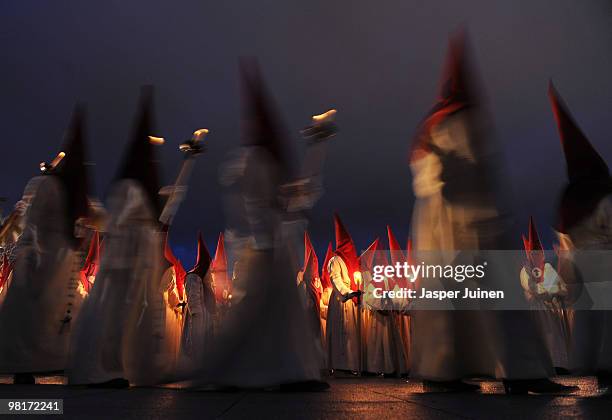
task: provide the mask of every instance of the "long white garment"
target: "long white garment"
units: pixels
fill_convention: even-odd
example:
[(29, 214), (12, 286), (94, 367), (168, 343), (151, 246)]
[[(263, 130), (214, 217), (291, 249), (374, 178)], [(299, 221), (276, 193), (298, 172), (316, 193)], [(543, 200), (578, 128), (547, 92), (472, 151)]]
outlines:
[[(314, 336), (306, 318), (295, 282), (296, 265), (292, 263), (293, 253), (289, 248), (302, 239), (303, 231), (297, 239), (290, 236), (294, 229), (285, 230), (282, 220), (285, 214), (277, 205), (278, 186), (275, 182), (268, 155), (258, 154), (258, 148), (251, 146), (242, 181), (242, 199), (244, 206), (233, 207), (231, 211), (246, 211), (248, 226), (248, 233), (238, 238), (242, 246), (237, 248), (236, 260), (241, 263), (238, 277), (233, 285), (231, 308), (221, 322), (215, 338), (214, 350), (209, 354), (202, 355), (202, 368), (191, 383), (195, 386), (205, 384), (245, 387), (262, 387), (306, 381), (319, 381), (321, 377), (320, 367), (322, 350), (318, 339)], [(230, 242), (229, 248), (234, 249)]]
[(82, 299), (78, 292), (78, 273), (74, 273), (74, 245), (65, 228), (66, 213), (63, 187), (58, 179), (52, 176), (44, 176), (33, 179), (26, 188), (34, 195), (25, 217), (26, 229), (19, 240), (16, 251), (16, 260), (10, 286), (0, 310), (0, 373), (29, 372), (47, 372), (64, 370), (68, 353), (70, 335), (79, 311)]
[(116, 378), (125, 378), (136, 385), (149, 385), (157, 383), (167, 376), (173, 367), (171, 338), (166, 335), (166, 306), (161, 288), (163, 260), (162, 249), (163, 240), (151, 208), (147, 203), (144, 191), (136, 181), (122, 180), (114, 187), (109, 199), (110, 222), (108, 226), (100, 268), (90, 294), (83, 307), (72, 344), (68, 379), (71, 384), (101, 383)]
[(194, 363), (198, 363), (202, 356), (209, 353), (214, 345), (214, 330), (215, 308), (214, 294), (211, 284), (211, 275), (209, 270), (204, 280), (194, 273), (190, 273), (186, 276), (185, 283), (185, 291), (187, 303), (183, 330), (181, 342), (181, 352), (185, 364), (185, 368), (194, 367)]
[[(332, 280), (333, 290), (329, 302), (327, 313), (326, 336), (329, 368), (337, 370), (361, 371), (360, 361), (361, 339), (359, 330), (358, 307), (352, 299), (344, 301), (342, 297), (351, 292), (350, 285), (350, 279), (345, 262), (339, 256), (335, 256), (330, 259), (327, 269)], [(363, 316), (361, 320), (363, 328), (364, 321)]]
[[(580, 374), (593, 374), (600, 370), (612, 372), (612, 311), (590, 310), (569, 310), (571, 322), (570, 370)], [(571, 228), (567, 233), (576, 251), (612, 250), (612, 195), (608, 195), (601, 200), (596, 208), (590, 216), (577, 225)], [(581, 264), (579, 268), (582, 272), (583, 281), (595, 283), (609, 284), (610, 272), (610, 259), (596, 258), (590, 257), (587, 264)]]
[[(432, 140), (444, 155), (429, 153), (422, 158), (411, 163), (416, 200), (411, 229), (415, 251), (468, 250), (492, 250), (507, 249), (507, 226), (495, 198), (497, 175), (496, 155), (482, 134), (476, 122), (481, 115), (472, 111), (462, 111), (451, 116), (433, 129)], [(543, 378), (552, 375), (552, 365), (531, 314), (518, 311), (500, 311), (456, 310), (452, 311), (430, 310), (412, 312), (412, 327), (411, 348), (412, 364), (411, 375), (431, 380), (453, 380), (468, 376), (479, 375), (494, 376), (509, 379)]]

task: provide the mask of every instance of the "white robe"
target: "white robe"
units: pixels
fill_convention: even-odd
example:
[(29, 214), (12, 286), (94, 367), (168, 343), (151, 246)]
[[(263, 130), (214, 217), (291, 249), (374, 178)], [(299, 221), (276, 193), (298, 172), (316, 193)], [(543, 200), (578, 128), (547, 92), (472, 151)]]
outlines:
[[(507, 249), (509, 244), (507, 225), (495, 194), (501, 188), (496, 182), (501, 179), (496, 172), (500, 165), (492, 143), (480, 131), (478, 121), (482, 119), (478, 111), (464, 111), (454, 114), (434, 129), (432, 140), (445, 154), (443, 161), (433, 152), (411, 163), (416, 199), (411, 229), (415, 251), (472, 250), (492, 250)], [(411, 340), (412, 376), (439, 381), (454, 380), (469, 376), (482, 375), (508, 379), (525, 379), (549, 377), (552, 373), (552, 365), (531, 314), (519, 311), (439, 310), (417, 310), (412, 313), (412, 336)], [(430, 254), (431, 258), (439, 259), (428, 263), (450, 263), (443, 254)]]
[[(248, 220), (248, 231), (237, 239), (242, 244), (237, 251), (236, 259), (240, 262), (240, 272), (233, 286), (232, 306), (221, 322), (215, 340), (214, 350), (209, 354), (202, 355), (202, 369), (198, 371), (192, 385), (210, 384), (224, 386), (236, 386), (245, 388), (270, 386), (289, 383), (320, 380), (321, 346), (309, 327), (295, 283), (296, 265), (292, 262), (293, 253), (289, 248), (303, 236), (293, 237), (295, 229), (286, 229), (282, 220), (286, 213), (275, 205), (279, 188), (272, 174), (274, 169), (267, 155), (260, 154), (258, 147), (251, 147), (247, 149), (245, 171), (241, 178), (242, 194), (238, 199), (243, 203), (232, 207), (230, 211), (247, 212), (236, 219)], [(230, 249), (234, 249), (234, 244), (228, 243)]]
[[(215, 298), (211, 283), (211, 275), (209, 270), (203, 281), (196, 273), (190, 273), (186, 276), (185, 283), (185, 291), (187, 303), (183, 330), (181, 342), (181, 351), (187, 368), (200, 360), (202, 355), (209, 354), (214, 345)], [(204, 281), (208, 282), (205, 286)]]
[(32, 180), (26, 188), (34, 194), (26, 215), (26, 230), (19, 239), (11, 285), (7, 290), (5, 299), (0, 309), (0, 373), (62, 371), (66, 366), (70, 337), (83, 299), (78, 292), (78, 268), (75, 273), (75, 258), (74, 243), (66, 232), (64, 191), (60, 181), (55, 176), (42, 176)]
[[(359, 314), (360, 309), (351, 298), (343, 303), (342, 296), (351, 293), (349, 276), (346, 264), (339, 256), (335, 256), (330, 259), (327, 267), (333, 287), (327, 312), (326, 336), (329, 368), (336, 370), (344, 370), (358, 372), (362, 370), (360, 354), (364, 352), (363, 345), (363, 337), (359, 335), (363, 333), (365, 322), (363, 312)], [(361, 354), (362, 360), (365, 355)]]
[(87, 384), (104, 382), (117, 378), (124, 378), (137, 385), (152, 385), (160, 382), (172, 372), (173, 364), (172, 337), (166, 333), (166, 306), (161, 285), (163, 272), (162, 237), (153, 211), (147, 203), (144, 190), (136, 181), (122, 180), (114, 187), (109, 199), (110, 220), (99, 271), (92, 289), (84, 305), (71, 348), (71, 358), (68, 379), (70, 384)]

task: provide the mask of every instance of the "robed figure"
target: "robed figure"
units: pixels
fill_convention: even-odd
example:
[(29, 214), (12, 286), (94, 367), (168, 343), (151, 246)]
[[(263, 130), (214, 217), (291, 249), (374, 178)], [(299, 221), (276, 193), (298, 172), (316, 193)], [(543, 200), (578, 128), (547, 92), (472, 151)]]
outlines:
[[(412, 148), (410, 161), (416, 198), (411, 231), (415, 250), (419, 259), (425, 259), (428, 264), (452, 264), (456, 251), (497, 250), (512, 249), (519, 244), (510, 234), (509, 211), (503, 195), (509, 188), (502, 186), (503, 160), (491, 133), (486, 107), (469, 59), (464, 33), (451, 37), (446, 69), (442, 79), (438, 100), (421, 125)], [(493, 376), (504, 380), (507, 392), (516, 393), (558, 391), (564, 388), (547, 380), (554, 372), (540, 332), (534, 319), (528, 311), (485, 311), (477, 307), (465, 310), (415, 310), (412, 314), (411, 356), (412, 360), (411, 375), (425, 380), (426, 388), (449, 390), (473, 390), (478, 388), (460, 379), (475, 376)], [(442, 288), (457, 287), (455, 280), (423, 279), (423, 287), (431, 288), (438, 283)], [(516, 277), (492, 280), (508, 282), (516, 288), (518, 284)]]
[(292, 197), (280, 195), (284, 185), (292, 180), (293, 168), (284, 131), (265, 89), (255, 62), (243, 60), (240, 66), (244, 109), (243, 126), (244, 141), (238, 160), (231, 163), (232, 175), (224, 180), (225, 185), (235, 185), (232, 189), (236, 194), (231, 201), (232, 205), (228, 218), (232, 223), (232, 237), (226, 236), (229, 248), (237, 251), (236, 259), (240, 264), (239, 272), (232, 286), (232, 306), (219, 325), (213, 351), (201, 356), (202, 366), (191, 382), (192, 386), (206, 385), (248, 388), (272, 386), (322, 388), (320, 368), (320, 344), (308, 324), (295, 283), (295, 274), (299, 268), (289, 249), (292, 244), (301, 241), (301, 233), (296, 237), (290, 236), (296, 229), (285, 230), (285, 223), (289, 216), (286, 204)]
[(186, 361), (187, 365), (195, 363), (204, 355), (209, 353), (214, 345), (214, 329), (217, 306), (211, 271), (211, 256), (200, 234), (198, 234), (197, 258), (194, 266), (187, 274), (185, 280), (185, 295), (186, 301), (184, 323), (181, 342), (181, 353), (190, 363)]
[(82, 108), (77, 107), (67, 133), (62, 152), (49, 164), (41, 164), (42, 175), (31, 179), (26, 188), (25, 228), (17, 243), (11, 283), (0, 311), (0, 373), (17, 373), (15, 380), (19, 383), (34, 383), (33, 373), (62, 372), (66, 366), (70, 339), (83, 297), (77, 291), (79, 283), (78, 263), (75, 259), (80, 242), (74, 235), (76, 220), (87, 216), (87, 173), (85, 164), (84, 117)]
[(108, 196), (109, 219), (104, 244), (104, 249), (95, 283), (83, 308), (82, 314), (71, 348), (71, 360), (68, 378), (70, 384), (84, 384), (113, 387), (126, 387), (131, 382), (138, 385), (149, 385), (158, 383), (171, 373), (174, 358), (172, 340), (168, 338), (165, 329), (166, 324), (162, 280), (167, 265), (163, 253), (165, 236), (158, 218), (161, 212), (161, 203), (158, 193), (160, 189), (153, 142), (153, 119), (152, 88), (144, 88), (141, 95), (140, 108), (127, 154)]
[(600, 386), (609, 387), (612, 383), (612, 311), (590, 310), (591, 303), (597, 298), (610, 299), (610, 258), (602, 252), (612, 250), (612, 179), (607, 165), (574, 120), (559, 94), (551, 83), (549, 87), (549, 95), (557, 125), (566, 162), (568, 181), (560, 197), (558, 212), (558, 232), (561, 251), (559, 255), (560, 262), (559, 273), (566, 280), (569, 298), (578, 306), (580, 310), (568, 310), (571, 321), (570, 369), (577, 374), (597, 375)]

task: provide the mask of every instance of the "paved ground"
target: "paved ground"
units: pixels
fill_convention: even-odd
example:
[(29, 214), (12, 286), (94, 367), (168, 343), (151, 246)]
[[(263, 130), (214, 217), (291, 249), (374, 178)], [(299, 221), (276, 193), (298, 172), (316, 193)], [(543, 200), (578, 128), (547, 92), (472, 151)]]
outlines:
[(0, 378), (0, 398), (64, 398), (64, 417), (82, 419), (95, 418), (134, 419), (138, 418), (155, 419), (225, 418), (232, 419), (257, 418), (373, 418), (384, 420), (395, 418), (439, 419), (468, 418), (496, 419), (563, 418), (572, 417), (593, 419), (600, 418), (612, 418), (612, 395), (602, 395), (597, 392), (594, 378), (562, 377), (559, 382), (580, 385), (580, 390), (575, 396), (504, 396), (501, 384), (496, 382), (481, 382), (482, 393), (473, 394), (423, 393), (421, 383), (396, 379), (362, 378), (330, 378), (331, 390), (319, 393), (237, 392), (215, 392), (162, 388), (132, 388), (128, 390), (102, 390), (73, 388), (60, 385), (61, 378), (46, 378), (38, 380), (46, 384), (27, 386), (7, 385), (8, 378)]

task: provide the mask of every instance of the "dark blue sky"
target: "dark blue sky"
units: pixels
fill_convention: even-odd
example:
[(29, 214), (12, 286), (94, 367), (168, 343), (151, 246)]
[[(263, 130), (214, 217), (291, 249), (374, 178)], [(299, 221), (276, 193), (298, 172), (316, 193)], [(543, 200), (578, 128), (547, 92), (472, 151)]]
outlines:
[(104, 197), (128, 137), (140, 84), (156, 84), (156, 105), (159, 133), (170, 141), (161, 151), (166, 183), (173, 180), (181, 157), (174, 147), (197, 127), (210, 127), (209, 152), (199, 160), (189, 194), (172, 231), (172, 241), (179, 254), (192, 256), (196, 229), (202, 229), (211, 248), (225, 224), (216, 173), (227, 152), (239, 142), (239, 101), (236, 64), (238, 55), (257, 55), (269, 85), (295, 137), (313, 114), (335, 106), (341, 131), (330, 148), (325, 181), (327, 193), (313, 213), (312, 238), (320, 249), (333, 237), (332, 211), (337, 208), (362, 249), (390, 223), (403, 243), (408, 232), (413, 196), (406, 158), (408, 145), (416, 126), (433, 101), (449, 32), (467, 23), (495, 119), (496, 135), (505, 150), (514, 192), (517, 221), (526, 229), (528, 214), (534, 214), (544, 236), (549, 238), (558, 192), (565, 180), (563, 159), (546, 94), (547, 80), (552, 76), (587, 135), (607, 160), (612, 163), (611, 123), (612, 93), (612, 7), (607, 0), (578, 2), (570, 0), (461, 1), (397, 0), (378, 1), (348, 0), (293, 2), (242, 0), (228, 2), (107, 0), (103, 1), (56, 1), (13, 0), (0, 3), (0, 49), (2, 53), (0, 111), (2, 156), (0, 194), (15, 202), (40, 162), (56, 154), (74, 102), (81, 99), (89, 105), (89, 142), (97, 195)]

